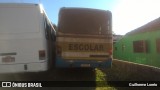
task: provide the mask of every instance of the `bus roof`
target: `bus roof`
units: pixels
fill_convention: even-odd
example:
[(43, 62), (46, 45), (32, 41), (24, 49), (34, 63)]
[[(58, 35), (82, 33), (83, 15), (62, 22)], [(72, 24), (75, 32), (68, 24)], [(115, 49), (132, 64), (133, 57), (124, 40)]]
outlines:
[(0, 5), (24, 5), (22, 6), (27, 5), (27, 6), (30, 5), (38, 5), (40, 4), (32, 3), (0, 3)]
[(98, 11), (108, 11), (110, 10), (105, 10), (92, 8), (85, 8), (73, 7), (62, 7), (61, 10), (85, 10)]

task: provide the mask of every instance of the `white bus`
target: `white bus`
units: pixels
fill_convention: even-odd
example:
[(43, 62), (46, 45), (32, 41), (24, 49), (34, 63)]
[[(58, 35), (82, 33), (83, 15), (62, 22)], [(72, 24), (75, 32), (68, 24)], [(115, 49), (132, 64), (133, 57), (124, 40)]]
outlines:
[(45, 71), (49, 69), (49, 65), (50, 65), (53, 58), (53, 55), (50, 54), (54, 52), (54, 48), (53, 46), (55, 38), (55, 31), (51, 23), (47, 17), (45, 12), (41, 5), (40, 4), (36, 4), (14, 3), (2, 3), (4, 4), (0, 4), (0, 73), (5, 73), (26, 72), (34, 72)]

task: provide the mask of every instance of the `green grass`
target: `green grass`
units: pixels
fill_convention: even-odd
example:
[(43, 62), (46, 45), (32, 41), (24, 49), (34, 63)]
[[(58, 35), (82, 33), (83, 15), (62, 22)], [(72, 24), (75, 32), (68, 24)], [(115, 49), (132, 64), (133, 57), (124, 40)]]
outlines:
[(108, 85), (107, 82), (106, 77), (105, 79), (106, 75), (106, 74), (99, 69), (96, 68), (95, 70), (96, 78), (96, 86), (97, 86), (95, 90), (118, 90), (116, 89), (115, 88)]

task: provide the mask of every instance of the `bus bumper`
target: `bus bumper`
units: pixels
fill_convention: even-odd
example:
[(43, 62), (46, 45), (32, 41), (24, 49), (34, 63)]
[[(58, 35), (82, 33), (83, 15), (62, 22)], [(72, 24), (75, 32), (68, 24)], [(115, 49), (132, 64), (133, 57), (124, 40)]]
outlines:
[(8, 64), (0, 65), (0, 74), (3, 73), (17, 73), (32, 72), (36, 72), (47, 71), (48, 70), (47, 61), (42, 61), (44, 62), (37, 62), (31, 63), (27, 63), (13, 64)]
[(110, 58), (104, 61), (90, 60), (65, 60), (59, 57), (57, 57), (56, 60), (56, 65), (54, 65), (58, 68), (77, 68), (82, 67), (83, 69), (83, 67), (98, 68), (111, 68), (112, 64), (112, 58)]

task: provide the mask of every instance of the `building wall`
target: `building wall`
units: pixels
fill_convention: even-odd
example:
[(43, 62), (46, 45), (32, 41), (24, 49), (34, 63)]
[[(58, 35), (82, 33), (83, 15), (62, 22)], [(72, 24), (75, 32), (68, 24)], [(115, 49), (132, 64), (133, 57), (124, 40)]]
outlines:
[[(113, 57), (117, 59), (133, 62), (141, 64), (144, 64), (153, 66), (160, 67), (160, 53), (157, 52), (156, 39), (160, 38), (160, 29), (156, 29), (158, 30), (148, 31), (150, 32), (139, 33), (131, 35), (126, 35), (120, 40), (114, 44), (114, 48)], [(140, 40), (146, 40), (148, 45), (148, 51), (143, 53), (135, 53), (133, 47), (133, 41), (137, 41)]]

